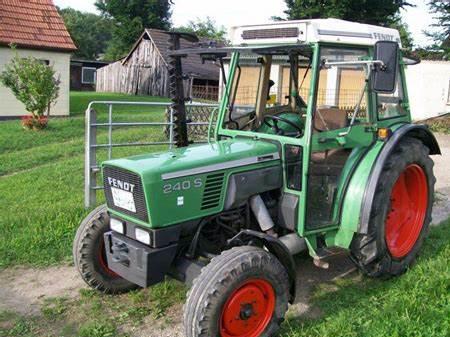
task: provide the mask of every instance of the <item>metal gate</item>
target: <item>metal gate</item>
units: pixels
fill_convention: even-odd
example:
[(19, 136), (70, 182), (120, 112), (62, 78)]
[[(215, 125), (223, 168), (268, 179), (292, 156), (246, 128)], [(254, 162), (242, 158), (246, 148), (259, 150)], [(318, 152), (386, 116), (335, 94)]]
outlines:
[[(129, 147), (167, 145), (168, 149), (172, 148), (174, 144), (173, 135), (173, 112), (169, 105), (173, 104), (169, 102), (136, 102), (114, 101), (92, 101), (88, 106), (85, 117), (85, 185), (84, 189), (85, 193), (85, 207), (90, 208), (96, 206), (97, 202), (96, 197), (96, 192), (104, 187), (97, 184), (97, 179), (100, 169), (97, 150), (107, 148), (107, 158), (112, 160), (112, 149), (116, 147)], [(210, 140), (211, 136), (211, 131), (215, 112), (218, 108), (218, 104), (188, 103), (186, 106), (188, 120), (194, 119), (198, 121), (188, 121), (188, 124), (189, 134), (194, 137), (196, 143), (206, 142)], [(114, 122), (114, 106), (121, 106), (162, 107), (166, 109), (166, 121), (158, 122)], [(164, 127), (167, 135), (167, 141), (149, 142), (135, 142), (123, 143), (117, 142), (113, 143), (113, 129), (124, 127), (159, 127)], [(97, 113), (93, 106), (107, 106), (107, 122), (98, 122)], [(108, 129), (107, 138), (107, 143), (97, 143), (97, 131), (100, 127)]]

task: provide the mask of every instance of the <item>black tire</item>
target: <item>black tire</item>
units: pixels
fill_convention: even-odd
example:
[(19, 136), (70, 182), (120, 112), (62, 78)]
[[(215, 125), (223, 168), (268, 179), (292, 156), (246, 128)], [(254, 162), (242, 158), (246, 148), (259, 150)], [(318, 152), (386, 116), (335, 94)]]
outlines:
[(101, 205), (91, 212), (83, 221), (78, 228), (73, 244), (73, 252), (74, 262), (76, 267), (84, 281), (91, 287), (101, 292), (109, 294), (115, 294), (127, 292), (138, 288), (138, 286), (122, 278), (107, 268), (107, 264), (104, 249), (104, 241), (103, 234), (110, 230), (109, 223), (109, 218), (105, 205)]
[[(289, 291), (289, 280), (287, 272), (278, 259), (270, 253), (258, 247), (244, 246), (233, 248), (212, 259), (210, 263), (204, 268), (189, 292), (187, 301), (184, 310), (184, 325), (186, 337), (219, 337), (227, 336), (220, 331), (225, 308), (231, 297), (236, 298), (234, 296), (251, 282), (260, 280), (266, 284), (270, 284), (273, 294), (265, 298), (268, 302), (273, 295), (272, 306), (267, 302), (265, 307), (270, 307), (274, 308), (264, 314), (267, 324), (260, 323), (259, 328), (264, 330), (257, 336), (266, 337), (275, 335), (279, 329), (288, 307)], [(242, 317), (234, 320), (240, 324), (247, 324), (247, 320), (253, 319), (258, 320), (258, 315), (255, 311), (252, 304), (249, 312), (250, 318), (243, 319)], [(261, 305), (255, 301), (254, 306)]]
[[(399, 275), (405, 272), (415, 260), (427, 235), (431, 218), (432, 207), (434, 199), (434, 187), (436, 180), (433, 173), (434, 164), (429, 155), (429, 149), (419, 140), (412, 138), (404, 138), (397, 146), (386, 162), (375, 193), (367, 235), (357, 234), (353, 240), (351, 246), (351, 256), (356, 265), (368, 276), (387, 278)], [(391, 194), (400, 176), (411, 166), (416, 166), (425, 176), (423, 185), (427, 187), (428, 195), (423, 197), (427, 202), (422, 225), (416, 241), (411, 243), (412, 247), (405, 255), (396, 255), (391, 252), (386, 237), (386, 225), (388, 218), (394, 208), (392, 204)]]

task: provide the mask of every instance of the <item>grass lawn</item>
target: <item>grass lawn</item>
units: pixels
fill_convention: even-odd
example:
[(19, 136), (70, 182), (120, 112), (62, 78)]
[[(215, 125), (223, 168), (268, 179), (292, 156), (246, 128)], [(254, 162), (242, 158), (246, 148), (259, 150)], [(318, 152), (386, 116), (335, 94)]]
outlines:
[[(83, 207), (84, 133), (84, 111), (91, 100), (161, 101), (166, 99), (143, 96), (139, 97), (114, 94), (104, 94), (72, 92), (71, 97), (71, 118), (52, 118), (48, 129), (41, 132), (24, 131), (21, 127), (19, 121), (0, 122), (0, 268), (20, 264), (43, 266), (71, 259), (71, 246), (74, 233), (78, 225), (87, 212)], [(114, 141), (137, 141), (164, 140), (161, 127), (140, 128), (114, 130)], [(152, 121), (163, 121), (163, 108), (135, 108), (123, 107), (116, 110), (117, 121), (129, 120)], [(113, 155), (117, 157), (148, 151), (163, 150), (167, 147), (121, 148), (113, 151)], [(106, 108), (98, 110), (99, 120), (106, 120)], [(99, 132), (99, 142), (106, 142), (106, 130)], [(105, 158), (106, 152), (102, 152), (99, 158)]]

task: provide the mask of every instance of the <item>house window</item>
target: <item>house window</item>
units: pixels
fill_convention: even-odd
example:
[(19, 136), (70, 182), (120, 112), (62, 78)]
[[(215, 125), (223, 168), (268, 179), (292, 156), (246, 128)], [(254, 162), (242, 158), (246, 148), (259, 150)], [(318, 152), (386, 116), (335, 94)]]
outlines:
[(88, 67), (82, 67), (82, 84), (95, 84), (96, 82), (96, 68)]

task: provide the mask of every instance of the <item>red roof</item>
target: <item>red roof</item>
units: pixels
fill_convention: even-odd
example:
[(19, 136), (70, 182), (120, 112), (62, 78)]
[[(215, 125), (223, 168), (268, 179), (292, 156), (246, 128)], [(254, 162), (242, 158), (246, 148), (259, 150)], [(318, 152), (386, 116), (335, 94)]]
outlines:
[(64, 51), (74, 51), (76, 48), (52, 0), (0, 0), (0, 44), (7, 45), (13, 43), (20, 47), (26, 47), (34, 49), (46, 49)]

